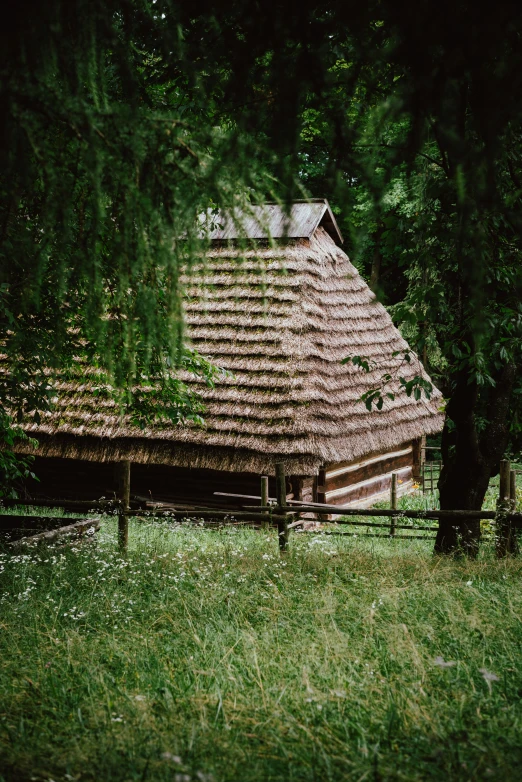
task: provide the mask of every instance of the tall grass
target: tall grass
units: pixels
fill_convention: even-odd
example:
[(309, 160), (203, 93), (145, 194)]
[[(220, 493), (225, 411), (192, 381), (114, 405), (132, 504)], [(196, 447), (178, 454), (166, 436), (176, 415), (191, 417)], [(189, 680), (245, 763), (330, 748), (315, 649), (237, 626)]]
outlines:
[(522, 600), (519, 560), (494, 561), (487, 546), (476, 563), (459, 563), (431, 558), (432, 541), (403, 541), (292, 534), (290, 554), (279, 557), (275, 534), (240, 530), (207, 531), (154, 522), (132, 522), (128, 557), (117, 555), (115, 520), (108, 519), (91, 542), (0, 557), (0, 667), (0, 780), (173, 780), (177, 782), (253, 782), (259, 780), (318, 780), (519, 779), (521, 766), (522, 674), (520, 667)]

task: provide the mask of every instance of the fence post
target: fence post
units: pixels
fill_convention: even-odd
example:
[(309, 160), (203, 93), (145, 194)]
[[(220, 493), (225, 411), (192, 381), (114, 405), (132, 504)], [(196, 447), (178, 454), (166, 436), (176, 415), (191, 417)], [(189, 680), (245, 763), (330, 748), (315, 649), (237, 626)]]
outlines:
[(516, 552), (516, 538), (511, 523), (505, 516), (512, 511), (511, 488), (511, 473), (509, 460), (502, 460), (500, 464), (499, 487), (499, 496), (497, 502), (497, 508), (495, 522), (496, 551), (497, 557), (504, 557), (509, 554)]
[(284, 467), (283, 463), (279, 462), (275, 464), (276, 478), (276, 495), (278, 510), (277, 508), (278, 517), (283, 517), (278, 519), (278, 532), (279, 548), (281, 553), (286, 552), (288, 544), (288, 522), (286, 512), (286, 481)]
[(414, 480), (419, 483), (421, 482), (422, 468), (423, 442), (425, 447), (425, 436), (412, 441), (412, 476)]
[(128, 516), (126, 512), (130, 509), (130, 460), (122, 460), (117, 464), (116, 469), (118, 496), (120, 503), (120, 511), (118, 515), (118, 544), (121, 552), (126, 552), (128, 547)]
[[(510, 513), (516, 513), (516, 470), (510, 470)], [(516, 556), (519, 552), (517, 531), (512, 522), (509, 522), (510, 536), (510, 553)]]
[[(261, 476), (261, 506), (267, 507), (269, 500), (269, 481), (268, 476)], [(266, 520), (263, 520), (261, 525), (263, 530), (268, 529), (269, 525), (269, 511), (266, 511)]]
[[(396, 472), (393, 472), (391, 476), (390, 502), (390, 506), (392, 510), (397, 510), (397, 481), (398, 477)], [(396, 517), (391, 515), (390, 522), (390, 536), (394, 537), (396, 533)]]
[[(317, 483), (317, 503), (326, 504), (326, 469), (325, 465), (321, 465), (318, 470)], [(328, 521), (328, 515), (318, 513), (318, 521)]]
[(510, 494), (511, 508), (511, 512), (516, 512), (516, 470), (510, 470)]

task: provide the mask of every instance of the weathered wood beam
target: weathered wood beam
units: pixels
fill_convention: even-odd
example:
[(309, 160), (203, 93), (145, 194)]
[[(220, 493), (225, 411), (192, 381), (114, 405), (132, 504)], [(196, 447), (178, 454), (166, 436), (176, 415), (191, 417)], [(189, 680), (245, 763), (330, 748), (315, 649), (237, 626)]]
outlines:
[[(268, 506), (269, 500), (269, 480), (268, 476), (261, 476), (260, 484), (261, 498), (261, 506)], [(262, 526), (265, 530), (269, 525), (269, 516), (267, 511), (266, 519), (262, 522)]]
[[(302, 512), (320, 512), (332, 515), (349, 516), (385, 517), (394, 516), (401, 518), (432, 519), (457, 517), (458, 518), (495, 519), (497, 515), (495, 511), (439, 510), (428, 511), (416, 510), (369, 509), (345, 508), (339, 506), (308, 503), (299, 503), (295, 510)], [(510, 513), (506, 516), (518, 526), (522, 524), (522, 513)], [(269, 506), (277, 514), (278, 506)], [(259, 511), (268, 509), (259, 506), (255, 506)], [(244, 505), (245, 510), (253, 506)]]
[[(398, 475), (395, 471), (391, 476), (390, 499), (390, 506), (392, 510), (397, 510), (397, 493)], [(396, 517), (391, 515), (390, 528), (390, 534), (392, 537), (395, 535), (396, 525)]]
[(99, 529), (100, 523), (100, 519), (83, 519), (73, 524), (42, 532), (32, 536), (27, 536), (15, 541), (8, 543), (8, 546), (16, 550), (27, 545), (37, 545), (41, 543), (50, 543), (64, 536), (71, 534), (83, 535), (89, 528)]

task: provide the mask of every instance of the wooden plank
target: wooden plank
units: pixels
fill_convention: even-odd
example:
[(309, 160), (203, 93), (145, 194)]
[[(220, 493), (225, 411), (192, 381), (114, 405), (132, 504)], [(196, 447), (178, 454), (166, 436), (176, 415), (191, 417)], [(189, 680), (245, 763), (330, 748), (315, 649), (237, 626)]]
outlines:
[(383, 460), (400, 456), (410, 453), (411, 454), (413, 449), (411, 444), (408, 444), (394, 451), (378, 454), (358, 462), (347, 461), (329, 464), (327, 467), (327, 477), (333, 477), (344, 472), (352, 472)]
[[(494, 520), (497, 512), (482, 510), (478, 511), (458, 510), (399, 510), (368, 508), (358, 508), (338, 506), (329, 504), (325, 505), (314, 503), (297, 503), (295, 510), (301, 512), (315, 512), (320, 511), (339, 516), (353, 516), (388, 517), (394, 515), (398, 518), (436, 519), (441, 518), (469, 518)], [(511, 520), (514, 524), (522, 526), (522, 513), (507, 513), (507, 518)], [(256, 510), (273, 510), (277, 513), (278, 507), (263, 508), (255, 505)], [(340, 519), (337, 523), (344, 523)]]
[(376, 460), (352, 470), (335, 471), (333, 475), (327, 472), (326, 477), (326, 489), (327, 493), (334, 490), (359, 483), (372, 478), (391, 473), (407, 466), (413, 467), (412, 462), (412, 451), (408, 450), (400, 453)]
[[(316, 502), (319, 504), (326, 503), (326, 469), (324, 465), (321, 465), (319, 469), (317, 477), (316, 496)], [(327, 520), (327, 516), (322, 515), (324, 514), (319, 514), (319, 520)]]
[(89, 529), (94, 528), (95, 530), (99, 529), (100, 523), (100, 519), (83, 519), (72, 524), (55, 529), (47, 531), (31, 536), (25, 537), (7, 544), (12, 549), (17, 550), (27, 545), (31, 546), (46, 543), (50, 543), (66, 535), (83, 535)]
[[(382, 492), (351, 502), (344, 504), (343, 507), (350, 508), (356, 507), (359, 508), (368, 508), (375, 507), (377, 503), (389, 503), (390, 491), (389, 487)], [(408, 480), (406, 481), (402, 481), (398, 487), (397, 491), (398, 497), (402, 496), (412, 490), (414, 485), (413, 480)]]
[[(214, 492), (215, 495), (226, 497), (246, 499), (258, 500), (262, 499), (260, 495), (252, 495), (242, 494), (223, 492)], [(268, 501), (276, 503), (277, 501), (275, 497), (267, 497)]]
[[(397, 495), (398, 473), (394, 472), (391, 477), (390, 498), (390, 506), (392, 510), (397, 510)], [(392, 515), (390, 523), (390, 535), (393, 537), (395, 534), (396, 526), (395, 517)]]
[[(387, 474), (375, 477), (347, 487), (326, 493), (326, 503), (335, 505), (345, 504), (370, 497), (389, 488), (391, 484), (391, 478), (392, 472)], [(411, 479), (411, 465), (397, 471), (399, 481), (403, 482)]]
[[(268, 476), (261, 476), (261, 484), (260, 482), (261, 489), (261, 493), (260, 500), (262, 506), (268, 506), (269, 502), (269, 491)], [(262, 522), (262, 528), (268, 528), (269, 524), (269, 517), (267, 512), (266, 520)]]

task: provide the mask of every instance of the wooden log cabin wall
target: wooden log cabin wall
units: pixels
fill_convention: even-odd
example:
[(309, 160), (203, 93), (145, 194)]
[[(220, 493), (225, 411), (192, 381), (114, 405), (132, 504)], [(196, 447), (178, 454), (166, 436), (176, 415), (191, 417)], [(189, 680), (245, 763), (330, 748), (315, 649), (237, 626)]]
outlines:
[(421, 452), (420, 439), (402, 445), (395, 450), (356, 461), (335, 463), (322, 467), (312, 485), (311, 499), (316, 502), (349, 507), (354, 506), (361, 507), (389, 497), (393, 473), (397, 474), (399, 495), (411, 490), (415, 481), (419, 480), (421, 467), (420, 458)]
[[(37, 457), (34, 468), (39, 476), (39, 482), (32, 481), (26, 485), (28, 496), (62, 499), (77, 499), (92, 500), (130, 497), (134, 506), (154, 502), (197, 507), (241, 507), (245, 502), (243, 495), (251, 497), (253, 501), (261, 496), (261, 474), (175, 467), (166, 465), (154, 465), (132, 464), (127, 460), (111, 463)], [(317, 476), (295, 475), (287, 476), (287, 499), (347, 506), (363, 506), (389, 496), (392, 472), (398, 474), (399, 494), (409, 491), (420, 476), (420, 440), (416, 440), (396, 450), (357, 461), (334, 463), (319, 468)], [(275, 475), (268, 475), (268, 496), (275, 498)]]

